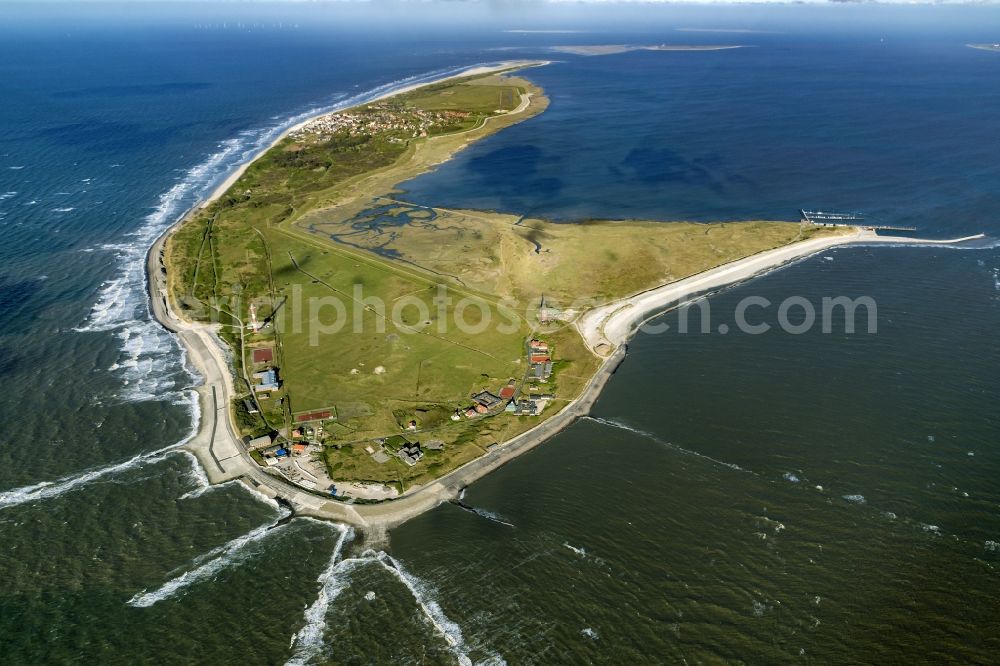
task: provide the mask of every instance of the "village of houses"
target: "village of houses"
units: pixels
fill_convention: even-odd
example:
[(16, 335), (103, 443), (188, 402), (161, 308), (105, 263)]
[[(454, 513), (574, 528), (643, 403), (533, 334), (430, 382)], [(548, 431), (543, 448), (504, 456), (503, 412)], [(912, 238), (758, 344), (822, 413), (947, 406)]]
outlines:
[[(338, 498), (374, 500), (391, 499), (399, 494), (399, 489), (382, 483), (340, 482), (330, 478), (323, 457), (323, 440), (328, 434), (324, 429), (323, 423), (335, 417), (329, 409), (294, 415), (296, 426), (287, 436), (282, 433), (269, 434), (253, 438), (244, 436), (244, 444), (256, 462), (281, 474), (288, 480), (309, 490), (328, 493)], [(455, 411), (450, 418), (456, 422), (488, 418), (502, 414), (518, 416), (540, 416), (555, 395), (541, 391), (552, 375), (553, 363), (549, 344), (538, 339), (531, 339), (526, 346), (528, 370), (521, 382), (512, 378), (495, 392), (486, 388), (470, 396), (469, 402)], [(419, 425), (414, 419), (401, 426), (401, 432), (364, 443), (364, 450), (378, 464), (386, 464), (394, 457), (411, 467), (420, 463), (427, 451), (442, 450), (447, 444), (439, 439), (418, 440)], [(279, 370), (274, 363), (274, 352), (272, 347), (257, 347), (251, 351), (254, 396), (243, 399), (243, 405), (249, 414), (259, 414), (259, 401), (269, 400), (272, 393), (280, 388)], [(488, 452), (500, 445), (495, 443), (487, 447)]]
[[(343, 133), (350, 137), (392, 132), (401, 134), (409, 138), (426, 137), (433, 128), (453, 125), (466, 119), (472, 114), (462, 111), (428, 111), (417, 108), (408, 109), (404, 112), (384, 102), (371, 105), (359, 110), (327, 114), (314, 119), (289, 135), (295, 141), (310, 139), (322, 142), (330, 140), (334, 134)], [(390, 137), (388, 141), (397, 142), (405, 139), (398, 137)]]

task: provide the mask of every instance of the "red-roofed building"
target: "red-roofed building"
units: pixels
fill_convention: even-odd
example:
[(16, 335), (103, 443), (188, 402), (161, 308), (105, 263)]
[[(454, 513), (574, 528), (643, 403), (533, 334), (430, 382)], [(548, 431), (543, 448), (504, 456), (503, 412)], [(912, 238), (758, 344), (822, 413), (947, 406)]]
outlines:
[(299, 423), (311, 421), (318, 421), (328, 419), (332, 416), (330, 411), (320, 411), (318, 412), (312, 412), (295, 416), (295, 421)]
[(512, 385), (507, 385), (501, 389), (499, 394), (502, 399), (507, 400), (513, 397), (516, 387)]
[(544, 352), (548, 352), (549, 349), (548, 344), (537, 339), (532, 339), (529, 343), (529, 347), (534, 351)]
[(269, 363), (273, 361), (273, 348), (258, 348), (253, 350), (252, 355), (253, 363)]
[(551, 360), (548, 355), (540, 354), (538, 355), (534, 354), (530, 356), (530, 364), (543, 363), (547, 363)]
[(481, 403), (477, 403), (474, 408), (476, 412), (480, 414), (484, 414), (488, 412), (489, 411), (486, 405), (485, 405)]

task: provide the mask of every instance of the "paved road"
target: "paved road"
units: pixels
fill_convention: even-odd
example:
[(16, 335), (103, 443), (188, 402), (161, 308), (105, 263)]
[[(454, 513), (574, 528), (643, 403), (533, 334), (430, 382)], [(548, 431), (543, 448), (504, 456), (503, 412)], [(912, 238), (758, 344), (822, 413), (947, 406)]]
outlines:
[(210, 325), (186, 322), (175, 316), (163, 298), (166, 284), (160, 272), (162, 239), (151, 249), (149, 261), (152, 311), (157, 320), (177, 335), (187, 350), (189, 360), (204, 378), (204, 385), (199, 388), (203, 418), (198, 432), (186, 447), (199, 458), (212, 484), (239, 478), (248, 481), (255, 489), (269, 496), (284, 498), (299, 513), (348, 523), (364, 529), (377, 531), (397, 525), (457, 496), (461, 489), (543, 442), (582, 416), (587, 414), (606, 383), (625, 355), (624, 347), (607, 359), (578, 398), (534, 429), (518, 436), (428, 485), (414, 489), (397, 499), (379, 504), (351, 505), (327, 499), (304, 490), (264, 470), (252, 460), (239, 439), (231, 421), (229, 407), (235, 393), (232, 377), (219, 340)]
[(153, 315), (167, 328), (176, 333), (188, 351), (188, 358), (206, 381), (199, 389), (203, 417), (197, 435), (186, 445), (200, 460), (212, 484), (240, 478), (264, 494), (286, 500), (298, 513), (347, 523), (377, 534), (458, 496), (461, 489), (553, 436), (587, 413), (626, 354), (625, 343), (636, 325), (657, 309), (697, 293), (736, 282), (796, 259), (845, 243), (868, 242), (921, 243), (920, 239), (881, 239), (867, 235), (837, 238), (814, 239), (750, 257), (600, 308), (586, 315), (581, 329), (592, 348), (600, 343), (611, 344), (611, 353), (578, 398), (535, 428), (520, 435), (428, 485), (413, 489), (399, 498), (378, 504), (347, 504), (312, 494), (261, 468), (250, 457), (240, 441), (231, 421), (229, 406), (235, 394), (232, 376), (223, 351), (224, 345), (210, 325), (181, 321), (165, 303), (166, 284), (162, 267), (162, 238), (151, 248), (148, 265)]

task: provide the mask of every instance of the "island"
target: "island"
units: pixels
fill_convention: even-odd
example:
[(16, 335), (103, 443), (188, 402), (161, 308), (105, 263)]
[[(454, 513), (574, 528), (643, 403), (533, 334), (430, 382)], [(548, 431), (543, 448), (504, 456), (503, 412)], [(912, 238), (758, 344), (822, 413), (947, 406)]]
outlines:
[(458, 495), (466, 485), (537, 445), (585, 414), (624, 357), (635, 327), (668, 305), (837, 245), (856, 242), (906, 242), (857, 227), (782, 221), (705, 223), (590, 219), (568, 224), (496, 211), (446, 209), (408, 200), (398, 184), (439, 165), (470, 144), (546, 111), (546, 92), (526, 78), (526, 71), (545, 62), (509, 62), (399, 91), (355, 107), (319, 115), (292, 128), (174, 225), (150, 250), (147, 267), (153, 316), (182, 340), (190, 362), (206, 380), (199, 390), (202, 417), (197, 434), (187, 443), (214, 484), (239, 480), (305, 514), (346, 522), (369, 531), (390, 527)]
[(549, 49), (555, 52), (584, 56), (604, 56), (636, 51), (668, 51), (672, 52), (695, 51), (715, 51), (745, 48), (745, 45), (729, 44), (669, 44), (647, 45), (613, 44), (611, 45), (576, 45), (554, 46)]

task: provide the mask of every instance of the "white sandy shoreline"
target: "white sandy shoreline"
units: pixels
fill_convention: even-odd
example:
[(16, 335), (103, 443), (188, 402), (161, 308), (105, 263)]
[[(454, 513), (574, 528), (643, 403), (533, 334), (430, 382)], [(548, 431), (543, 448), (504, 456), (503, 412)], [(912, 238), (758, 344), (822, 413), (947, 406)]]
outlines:
[(242, 164), (215, 188), (209, 196), (193, 208), (203, 208), (220, 197), (233, 186), (236, 182), (257, 159), (293, 132), (301, 129), (317, 118), (365, 104), (369, 104), (424, 87), (457, 78), (487, 74), (515, 67), (521, 68), (549, 64), (548, 61), (507, 61), (494, 65), (482, 65), (468, 68), (459, 72), (428, 81), (412, 83), (386, 92), (363, 102), (356, 102), (342, 106), (334, 106), (315, 113), (283, 131), (271, 142)]
[[(337, 111), (330, 109), (317, 113), (287, 129), (226, 178), (207, 198), (187, 211), (155, 240), (147, 255), (146, 270), (150, 312), (154, 319), (177, 336), (186, 350), (188, 360), (205, 381), (198, 389), (201, 414), (198, 432), (184, 447), (196, 456), (212, 484), (238, 479), (270, 497), (277, 497), (288, 503), (297, 513), (354, 525), (368, 532), (379, 533), (457, 497), (461, 489), (552, 437), (587, 413), (624, 357), (627, 343), (641, 321), (657, 310), (691, 295), (738, 282), (836, 245), (891, 241), (896, 244), (929, 242), (917, 239), (883, 238), (872, 235), (841, 236), (803, 241), (738, 260), (712, 270), (607, 304), (585, 314), (576, 324), (589, 348), (606, 359), (580, 395), (556, 414), (485, 455), (466, 464), (423, 487), (413, 489), (397, 499), (377, 504), (346, 504), (302, 489), (260, 468), (246, 453), (231, 422), (229, 406), (236, 394), (231, 369), (226, 358), (227, 350), (212, 326), (184, 320), (171, 310), (168, 296), (163, 251), (166, 238), (194, 211), (207, 205), (225, 193), (255, 160), (285, 137), (317, 117)], [(473, 67), (435, 80), (404, 86), (364, 102), (352, 103), (349, 108), (454, 78), (546, 64), (542, 61), (508, 61), (497, 65)]]
[(677, 281), (656, 287), (590, 310), (576, 322), (576, 327), (590, 349), (597, 355), (604, 355), (627, 342), (644, 322), (671, 305), (680, 303), (691, 297), (723, 287), (727, 287), (829, 249), (851, 245), (949, 245), (982, 238), (983, 234), (953, 239), (941, 240), (901, 237), (878, 236), (875, 232), (859, 230), (854, 234), (823, 237), (801, 241), (755, 254)]
[[(263, 471), (244, 450), (231, 422), (228, 406), (236, 393), (227, 356), (228, 350), (211, 325), (188, 322), (173, 312), (169, 301), (163, 252), (166, 240), (192, 213), (207, 206), (227, 192), (253, 162), (293, 132), (319, 117), (457, 78), (546, 65), (550, 60), (516, 60), (467, 68), (452, 74), (395, 88), (372, 98), (318, 111), (283, 131), (266, 146), (257, 151), (219, 184), (209, 196), (183, 212), (155, 240), (146, 255), (147, 304), (152, 318), (177, 337), (183, 346), (188, 361), (205, 382), (197, 388), (200, 418), (197, 431), (182, 447), (195, 455), (212, 485), (238, 479), (246, 482), (254, 491), (288, 502), (298, 513), (337, 521), (368, 529), (398, 524), (435, 506), (447, 498), (447, 494), (422, 493), (416, 505), (412, 501), (387, 512), (374, 505), (357, 507), (375, 515), (369, 519), (364, 517), (351, 505), (324, 499)], [(435, 483), (421, 490), (429, 491), (440, 484)]]

